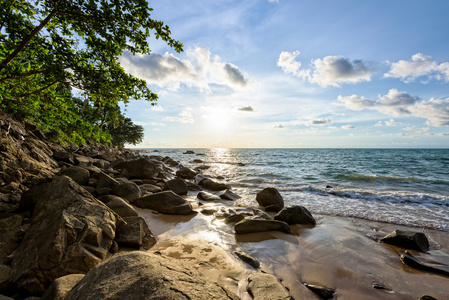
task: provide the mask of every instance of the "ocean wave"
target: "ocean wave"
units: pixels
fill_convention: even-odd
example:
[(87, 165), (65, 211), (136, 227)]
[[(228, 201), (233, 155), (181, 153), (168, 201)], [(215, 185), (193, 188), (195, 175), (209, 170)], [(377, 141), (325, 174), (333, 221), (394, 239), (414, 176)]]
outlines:
[(420, 181), (420, 179), (412, 176), (413, 177), (409, 177), (387, 176), (369, 175), (359, 174), (339, 174), (334, 177), (337, 179), (342, 179), (350, 181), (369, 181), (373, 182), (378, 181), (411, 181), (413, 182)]

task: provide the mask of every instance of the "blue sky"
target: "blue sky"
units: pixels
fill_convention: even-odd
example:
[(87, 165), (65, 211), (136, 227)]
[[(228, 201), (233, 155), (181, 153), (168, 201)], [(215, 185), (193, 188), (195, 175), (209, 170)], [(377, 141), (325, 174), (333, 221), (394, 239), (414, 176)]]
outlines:
[(128, 105), (126, 115), (145, 128), (145, 139), (138, 147), (156, 148), (241, 147), (449, 147), (449, 17), (449, 1), (381, 1), (338, 1), (258, 0), (234, 1), (228, 0), (206, 1), (157, 0), (151, 2), (154, 18), (162, 20), (171, 27), (173, 37), (184, 43), (184, 53), (178, 54), (158, 40), (152, 41), (152, 55), (136, 56), (126, 53), (120, 58), (125, 70), (147, 81), (152, 90), (159, 95), (158, 106), (152, 106), (146, 101), (133, 101)]

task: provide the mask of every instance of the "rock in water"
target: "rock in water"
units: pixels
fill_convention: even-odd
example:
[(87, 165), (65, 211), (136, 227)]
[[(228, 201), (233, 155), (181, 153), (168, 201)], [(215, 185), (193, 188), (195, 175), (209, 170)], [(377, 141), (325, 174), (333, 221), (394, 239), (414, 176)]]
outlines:
[(208, 201), (217, 201), (222, 199), (220, 197), (213, 194), (206, 192), (202, 191), (198, 193), (197, 198), (201, 200)]
[(260, 267), (260, 262), (255, 258), (243, 252), (239, 251), (235, 251), (234, 254), (235, 254), (244, 262), (248, 264), (254, 268), (257, 269)]
[(234, 201), (241, 198), (240, 196), (228, 189), (227, 188), (226, 192), (221, 195), (220, 196), (221, 199), (225, 200), (229, 200)]
[(134, 299), (163, 299), (167, 300), (194, 299), (206, 300), (213, 299), (239, 299), (236, 295), (218, 284), (210, 281), (204, 276), (196, 271), (187, 269), (181, 266), (178, 261), (174, 261), (155, 254), (138, 251), (134, 251), (114, 256), (90, 271), (67, 295), (65, 300), (91, 300), (104, 299), (111, 300)]
[(429, 243), (427, 238), (424, 234), (420, 232), (416, 232), (399, 230), (395, 230), (381, 239), (382, 242), (402, 247), (407, 249), (411, 249), (423, 252), (429, 251)]
[(274, 188), (266, 188), (257, 194), (256, 199), (260, 206), (265, 206), (263, 207), (275, 205), (282, 209), (284, 206), (284, 202), (282, 197), (278, 191)]
[(274, 217), (275, 220), (279, 220), (285, 222), (290, 225), (295, 224), (297, 224), (316, 225), (316, 221), (313, 217), (312, 215), (305, 207), (297, 205), (293, 205), (295, 206), (289, 206), (283, 209), (277, 214)]
[(209, 178), (204, 178), (198, 183), (201, 187), (214, 191), (219, 191), (228, 189), (229, 186), (223, 183), (216, 182)]
[(281, 221), (273, 220), (250, 219), (246, 219), (239, 222), (235, 225), (235, 232), (238, 234), (243, 234), (259, 232), (268, 231), (279, 231), (291, 234), (290, 228), (287, 223)]
[(176, 172), (176, 176), (178, 176), (185, 179), (192, 179), (198, 174), (195, 171), (187, 167), (183, 167)]
[(171, 191), (166, 191), (157, 193), (139, 198), (134, 203), (137, 207), (155, 210), (161, 213), (167, 214), (184, 215), (195, 213), (194, 212), (191, 205), (184, 199)]
[(416, 257), (412, 255), (406, 251), (405, 253), (401, 255), (401, 261), (405, 264), (411, 267), (429, 272), (430, 272), (447, 276), (449, 276), (449, 265), (444, 263), (440, 261), (426, 261), (426, 259), (418, 256)]
[(248, 287), (248, 291), (252, 296), (254, 300), (274, 299), (279, 300), (291, 300), (293, 299), (289, 292), (282, 284), (277, 277), (273, 275), (264, 273), (255, 272), (250, 275), (248, 279), (249, 282)]
[(31, 224), (24, 237), (18, 249), (14, 252), (12, 260), (13, 278), (20, 288), (24, 289), (32, 294), (41, 294), (46, 290), (47, 286), (57, 278), (70, 274), (86, 272), (105, 259), (114, 239), (116, 227), (122, 225), (123, 220), (105, 205), (99, 201), (68, 177), (62, 176), (54, 179), (42, 192), (41, 198), (35, 208)]
[(184, 180), (180, 178), (176, 178), (166, 182), (164, 188), (166, 190), (170, 190), (179, 195), (186, 195), (188, 192), (187, 186)]
[(335, 289), (332, 289), (316, 285), (312, 285), (310, 284), (304, 283), (304, 287), (305, 286), (317, 295), (322, 299), (324, 300), (333, 299), (334, 297)]

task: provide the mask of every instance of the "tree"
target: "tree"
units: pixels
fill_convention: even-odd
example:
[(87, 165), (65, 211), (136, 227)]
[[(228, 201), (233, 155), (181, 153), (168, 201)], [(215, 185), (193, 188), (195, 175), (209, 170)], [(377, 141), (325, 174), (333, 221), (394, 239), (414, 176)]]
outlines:
[[(116, 106), (120, 100), (127, 104), (130, 99), (142, 99), (154, 102), (158, 98), (147, 86), (145, 81), (126, 73), (120, 65), (119, 58), (123, 52), (150, 54), (148, 38), (152, 35), (164, 41), (178, 52), (182, 51), (182, 44), (172, 38), (169, 27), (162, 22), (151, 18), (150, 11), (147, 0), (0, 0), (0, 99), (2, 108), (17, 112), (24, 108), (37, 108), (45, 105), (55, 107), (65, 107), (62, 111), (66, 113), (74, 109), (73, 97), (68, 97), (67, 93), (60, 93), (61, 88), (78, 91), (80, 97), (87, 99), (92, 105), (97, 107)], [(20, 113), (27, 114), (23, 109)]]

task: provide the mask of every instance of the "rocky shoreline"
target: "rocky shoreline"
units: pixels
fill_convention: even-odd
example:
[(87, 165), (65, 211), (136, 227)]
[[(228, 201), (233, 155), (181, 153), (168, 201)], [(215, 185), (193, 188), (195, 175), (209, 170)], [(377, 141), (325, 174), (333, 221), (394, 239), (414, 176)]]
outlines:
[[(193, 170), (170, 158), (153, 155), (149, 156), (137, 151), (88, 146), (66, 148), (48, 143), (35, 126), (17, 122), (2, 114), (0, 120), (0, 255), (0, 299), (193, 299), (343, 299), (353, 297), (360, 299), (443, 299), (449, 292), (449, 262), (447, 233), (429, 231), (424, 234), (418, 230), (362, 222), (355, 226), (347, 220), (312, 215), (304, 206), (284, 207), (282, 195), (273, 187), (258, 191), (255, 197), (260, 206), (256, 209), (232, 205), (239, 197), (223, 179), (211, 178), (201, 175), (201, 168)], [(389, 278), (398, 274), (409, 284), (395, 287)], [(357, 273), (371, 274), (373, 279), (369, 285), (363, 279), (350, 278)], [(374, 274), (384, 264), (394, 266), (388, 273)], [(371, 248), (375, 249), (363, 256), (356, 252)], [(352, 263), (364, 272), (349, 271)], [(413, 283), (423, 281), (431, 283), (420, 287)], [(361, 260), (370, 257), (371, 261)]]

